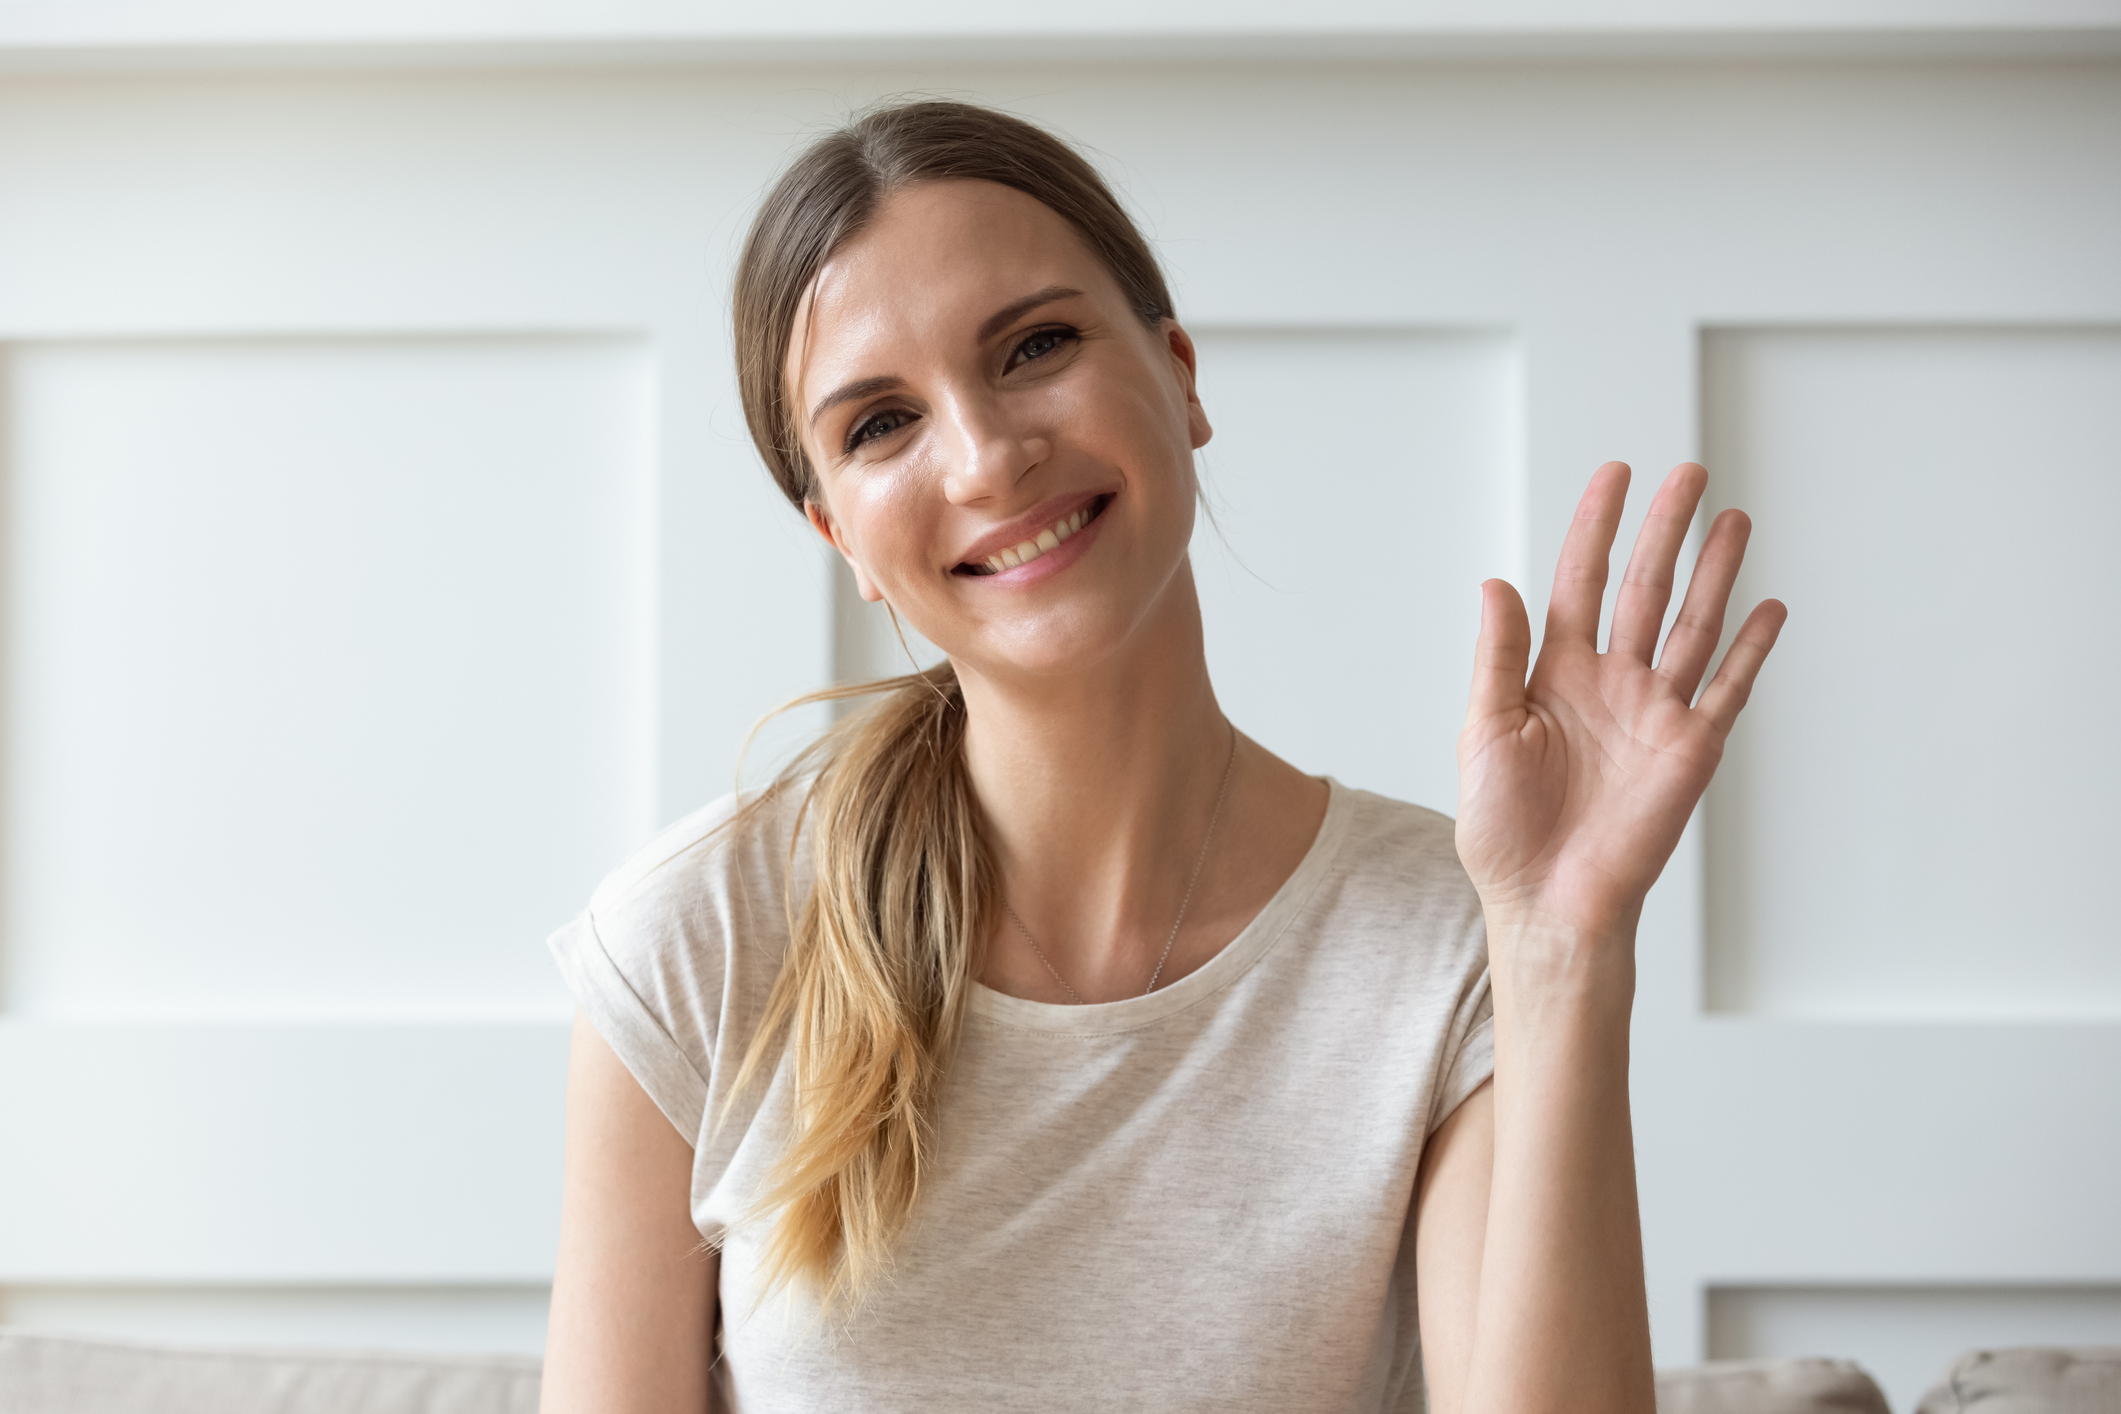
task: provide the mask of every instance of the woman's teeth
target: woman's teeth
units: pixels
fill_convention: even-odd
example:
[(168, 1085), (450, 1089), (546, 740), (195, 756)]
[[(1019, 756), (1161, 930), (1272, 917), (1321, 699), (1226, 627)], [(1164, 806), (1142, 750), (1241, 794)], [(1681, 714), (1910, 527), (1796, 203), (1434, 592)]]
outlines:
[(1043, 530), (1035, 537), (987, 558), (983, 563), (992, 572), (997, 573), (1031, 561), (1057, 546), (1082, 528), (1092, 517), (1092, 506), (1086, 505), (1068, 517)]

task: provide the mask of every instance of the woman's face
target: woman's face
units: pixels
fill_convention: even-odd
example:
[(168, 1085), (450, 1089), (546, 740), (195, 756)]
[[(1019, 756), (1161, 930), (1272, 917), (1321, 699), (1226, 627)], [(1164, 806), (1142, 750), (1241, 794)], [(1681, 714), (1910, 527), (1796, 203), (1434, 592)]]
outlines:
[(822, 498), (808, 514), (849, 561), (865, 599), (884, 599), (917, 630), (975, 673), (1065, 673), (1106, 659), (1191, 599), (1186, 563), (1196, 497), (1192, 454), (1211, 434), (1194, 389), (1194, 349), (1173, 320), (1151, 330), (1133, 313), (1115, 280), (1068, 223), (1037, 200), (996, 183), (956, 181), (922, 184), (891, 197), (822, 270), (793, 332), (787, 375)]

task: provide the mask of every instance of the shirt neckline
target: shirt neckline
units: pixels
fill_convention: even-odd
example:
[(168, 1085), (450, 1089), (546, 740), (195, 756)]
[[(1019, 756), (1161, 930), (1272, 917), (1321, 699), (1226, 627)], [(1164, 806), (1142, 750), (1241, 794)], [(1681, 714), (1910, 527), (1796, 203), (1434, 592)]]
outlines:
[(1309, 897), (1341, 846), (1352, 804), (1352, 792), (1328, 775), (1329, 806), (1310, 846), (1294, 870), (1242, 931), (1202, 966), (1153, 993), (1110, 1002), (1080, 1005), (1040, 1002), (1003, 993), (975, 980), (968, 1000), (970, 1013), (1008, 1026), (1080, 1035), (1124, 1032), (1146, 1026), (1181, 1011), (1235, 981), (1273, 945)]

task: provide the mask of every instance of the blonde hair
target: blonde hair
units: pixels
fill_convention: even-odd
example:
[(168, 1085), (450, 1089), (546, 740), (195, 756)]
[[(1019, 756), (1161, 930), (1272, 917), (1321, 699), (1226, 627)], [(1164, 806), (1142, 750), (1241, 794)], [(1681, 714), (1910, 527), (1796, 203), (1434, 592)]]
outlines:
[[(815, 875), (810, 897), (791, 907), (791, 943), (731, 1094), (789, 1055), (795, 1084), (793, 1128), (759, 1198), (758, 1213), (772, 1224), (763, 1259), (769, 1284), (811, 1285), (828, 1305), (872, 1290), (913, 1210), (934, 1148), (934, 1108), (1001, 895), (962, 752), (966, 707), (954, 668), (947, 662), (920, 674), (807, 696), (800, 703), (877, 692), (880, 700), (841, 722), (798, 757), (770, 791), (805, 790), (795, 834), (808, 830)], [(822, 266), (891, 193), (926, 180), (992, 180), (1035, 197), (1071, 224), (1111, 272), (1138, 317), (1154, 328), (1173, 313), (1168, 289), (1150, 248), (1095, 170), (1067, 144), (1024, 120), (966, 103), (924, 101), (875, 110), (813, 144), (786, 171), (761, 205), (738, 265), (733, 306), (740, 387), (749, 430), (777, 484), (798, 510), (821, 500), (815, 472), (802, 448), (784, 368), (799, 307)]]

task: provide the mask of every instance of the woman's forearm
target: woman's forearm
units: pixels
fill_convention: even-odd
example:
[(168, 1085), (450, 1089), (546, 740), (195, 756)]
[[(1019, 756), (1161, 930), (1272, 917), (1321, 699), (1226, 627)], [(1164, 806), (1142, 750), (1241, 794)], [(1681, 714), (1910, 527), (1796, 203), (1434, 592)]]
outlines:
[(1467, 1414), (1651, 1414), (1654, 1397), (1628, 1093), (1629, 1020), (1633, 991), (1633, 925), (1592, 936), (1537, 920), (1489, 917), (1495, 1017), (1494, 1164), (1472, 1355), (1463, 1406)]

